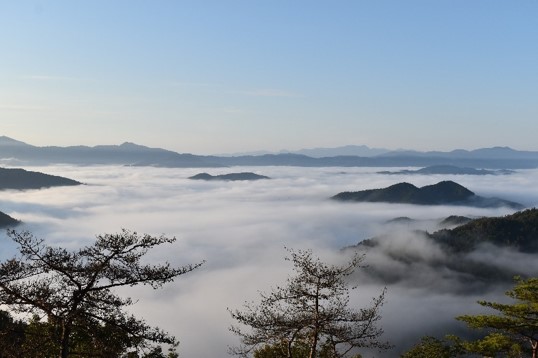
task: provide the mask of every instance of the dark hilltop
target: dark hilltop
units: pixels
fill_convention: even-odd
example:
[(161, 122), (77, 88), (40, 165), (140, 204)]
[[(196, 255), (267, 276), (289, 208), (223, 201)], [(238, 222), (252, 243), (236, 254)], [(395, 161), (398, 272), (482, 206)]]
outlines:
[(17, 225), (20, 224), (20, 221), (15, 219), (8, 215), (2, 212), (0, 212), (0, 228), (12, 227)]
[(17, 190), (38, 189), (61, 186), (72, 186), (81, 185), (81, 183), (77, 181), (68, 178), (46, 174), (40, 172), (28, 171), (23, 169), (11, 168), (0, 168), (0, 190), (7, 190), (12, 189)]
[(243, 172), (241, 173), (232, 173), (220, 175), (216, 175), (214, 176), (207, 173), (200, 173), (196, 175), (189, 177), (189, 179), (196, 180), (219, 181), (251, 181), (265, 179), (271, 179), (266, 176), (260, 175), (250, 172)]
[(497, 198), (487, 198), (479, 196), (461, 185), (451, 181), (443, 181), (436, 184), (426, 186), (419, 188), (409, 183), (403, 182), (381, 189), (373, 189), (354, 192), (342, 192), (332, 197), (332, 199), (341, 201), (362, 202), (375, 202), (398, 203), (422, 205), (455, 205), (479, 207), (508, 207), (517, 209), (521, 209), (525, 206), (517, 203)]

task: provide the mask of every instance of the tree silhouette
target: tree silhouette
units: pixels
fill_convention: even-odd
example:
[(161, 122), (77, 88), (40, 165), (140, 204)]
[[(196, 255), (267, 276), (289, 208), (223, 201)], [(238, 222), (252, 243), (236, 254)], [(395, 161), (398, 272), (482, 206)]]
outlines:
[(73, 251), (45, 245), (44, 240), (37, 238), (28, 232), (19, 232), (12, 230), (7, 233), (19, 246), (19, 256), (0, 263), (0, 303), (6, 305), (13, 311), (46, 317), (48, 322), (54, 329), (50, 330), (58, 347), (58, 356), (62, 358), (68, 357), (74, 336), (86, 335), (92, 337), (104, 330), (111, 334), (122, 333), (127, 345), (139, 348), (146, 346), (150, 342), (176, 344), (176, 338), (157, 328), (151, 327), (143, 321), (125, 312), (124, 308), (133, 304), (133, 299), (118, 296), (113, 289), (125, 286), (149, 285), (155, 289), (173, 280), (178, 276), (189, 272), (199, 267), (202, 263), (174, 268), (168, 263), (155, 265), (142, 262), (144, 255), (151, 249), (159, 245), (174, 242), (176, 238), (156, 237), (146, 234), (142, 235), (126, 230), (116, 234), (98, 235), (92, 245)]
[(314, 257), (311, 251), (298, 251), (288, 250), (291, 257), (285, 258), (293, 263), (295, 275), (288, 278), (286, 286), (276, 287), (269, 293), (260, 293), (261, 299), (260, 303), (246, 302), (243, 310), (229, 310), (233, 318), (248, 329), (232, 326), (230, 330), (241, 337), (242, 345), (231, 349), (231, 353), (247, 357), (252, 353), (262, 356), (262, 352), (269, 350), (273, 352), (279, 350), (282, 357), (304, 357), (305, 349), (309, 358), (316, 358), (321, 351), (326, 357), (345, 357), (358, 347), (370, 347), (385, 349), (389, 347), (388, 343), (377, 340), (383, 331), (375, 325), (380, 319), (380, 309), (384, 300), (385, 291), (373, 299), (372, 304), (368, 308), (354, 309), (349, 307), (349, 292), (356, 288), (349, 286), (346, 280), (362, 262), (362, 256), (355, 255), (348, 263), (342, 266), (329, 265)]

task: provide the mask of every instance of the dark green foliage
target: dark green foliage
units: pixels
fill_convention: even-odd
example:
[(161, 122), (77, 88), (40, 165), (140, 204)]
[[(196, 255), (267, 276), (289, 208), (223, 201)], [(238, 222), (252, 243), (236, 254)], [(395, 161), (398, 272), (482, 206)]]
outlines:
[(462, 343), (462, 347), (468, 352), (472, 354), (478, 354), (481, 356), (501, 358), (516, 358), (529, 357), (529, 355), (524, 355), (521, 344), (515, 341), (510, 337), (502, 333), (492, 332), (481, 339), (474, 341)]
[(81, 183), (77, 181), (59, 176), (50, 175), (38, 172), (28, 171), (21, 169), (14, 169), (0, 168), (0, 190), (11, 189), (23, 190), (26, 189), (36, 189), (59, 186), (69, 186), (80, 185)]
[[(533, 208), (502, 217), (481, 218), (472, 220), (467, 223), (452, 229), (443, 229), (430, 234), (425, 231), (415, 231), (415, 234), (425, 236), (438, 243), (449, 253), (456, 253), (469, 252), (475, 249), (481, 244), (489, 243), (500, 247), (511, 248), (518, 251), (531, 253), (538, 252), (538, 209)], [(385, 236), (380, 236), (361, 241), (356, 247), (366, 246), (367, 247), (374, 247), (378, 245), (380, 241), (385, 239)]]
[(442, 204), (460, 202), (474, 196), (474, 193), (462, 186), (451, 181), (444, 181), (437, 184), (420, 188), (408, 183), (399, 183), (383, 189), (376, 189), (353, 192), (346, 192), (338, 194), (332, 198), (339, 200), (354, 201), (377, 202), (407, 203), (414, 204)]
[[(289, 348), (289, 341), (285, 340), (271, 344), (273, 345), (268, 344), (256, 349), (253, 356), (255, 358), (286, 358), (290, 355), (297, 358), (304, 357), (308, 357), (310, 350), (309, 344), (305, 340), (298, 339), (297, 338)], [(288, 352), (288, 349), (291, 349), (291, 352)]]
[(495, 198), (486, 198), (476, 195), (471, 191), (460, 185), (452, 181), (443, 181), (436, 184), (419, 188), (409, 183), (400, 183), (381, 189), (373, 189), (354, 192), (342, 192), (332, 197), (332, 199), (343, 201), (400, 203), (422, 205), (464, 205), (480, 207), (498, 207), (505, 206), (517, 208), (522, 208), (521, 204)]
[(469, 327), (486, 331), (487, 335), (479, 340), (467, 343), (465, 347), (470, 351), (494, 357), (517, 356), (520, 351), (529, 354), (536, 358), (538, 354), (538, 278), (531, 278), (526, 280), (516, 277), (516, 286), (505, 294), (514, 301), (509, 304), (485, 301), (478, 301), (480, 305), (493, 309), (495, 314), (466, 315), (457, 317), (457, 319), (467, 323)]
[[(101, 351), (108, 349), (120, 351), (130, 348), (146, 347), (150, 342), (176, 344), (175, 338), (157, 328), (150, 327), (144, 322), (125, 312), (124, 308), (133, 304), (133, 299), (118, 297), (113, 288), (125, 286), (146, 285), (158, 288), (179, 276), (193, 270), (202, 264), (197, 264), (174, 268), (167, 263), (160, 265), (144, 264), (141, 260), (147, 251), (159, 245), (174, 242), (176, 238), (156, 237), (123, 230), (120, 234), (99, 235), (93, 245), (74, 251), (49, 246), (29, 233), (10, 231), (9, 235), (19, 246), (20, 256), (0, 263), (0, 303), (5, 305), (15, 312), (35, 314), (48, 318), (43, 329), (39, 320), (32, 323), (48, 340), (56, 354), (63, 358), (68, 357), (71, 352), (91, 350), (95, 349), (95, 344), (99, 343)], [(92, 341), (92, 346), (88, 348), (85, 342)]]
[(443, 227), (454, 226), (458, 225), (457, 226), (465, 224), (473, 220), (473, 219), (470, 218), (465, 216), (462, 216), (452, 215), (442, 220), (439, 224), (439, 226)]
[[(401, 270), (392, 270), (381, 265), (369, 267), (368, 275), (387, 284), (409, 280), (410, 271), (419, 270), (430, 273), (432, 281), (418, 280), (411, 281), (413, 285), (424, 285), (431, 288), (438, 287), (443, 290), (447, 289), (453, 293), (458, 291), (462, 293), (483, 290), (489, 286), (502, 282), (509, 285), (515, 275), (530, 275), (534, 276), (538, 274), (538, 265), (529, 265), (525, 267), (514, 265), (506, 265), (494, 259), (482, 259), (500, 254), (506, 249), (512, 254), (532, 262), (530, 255), (538, 252), (538, 209), (530, 209), (502, 217), (477, 219), (453, 229), (443, 229), (432, 234), (419, 230), (396, 235), (391, 233), (365, 240), (354, 246), (346, 247), (346, 250), (366, 249), (381, 254), (389, 260), (393, 260), (405, 265), (409, 272)], [(436, 255), (422, 255), (418, 250), (407, 249), (406, 242), (407, 237), (411, 237), (435, 248)], [(443, 286), (444, 278), (454, 280), (458, 285)], [(398, 243), (401, 245), (387, 244), (383, 242)], [(433, 241), (434, 245), (427, 240)]]
[[(310, 358), (310, 348), (308, 342), (304, 340), (296, 340), (296, 341), (291, 348), (291, 354), (288, 354), (288, 342), (281, 342), (270, 345), (266, 345), (255, 350), (254, 353), (253, 358), (287, 358), (290, 356), (296, 358)], [(321, 348), (316, 353), (316, 358), (334, 358), (336, 357), (330, 343), (321, 344)], [(355, 354), (349, 358), (362, 358), (361, 354)]]
[[(21, 357), (44, 358), (57, 357), (60, 349), (59, 332), (56, 326), (46, 321), (42, 321), (36, 315), (27, 322), (21, 320), (15, 321), (7, 311), (0, 311), (0, 358), (17, 358)], [(95, 324), (91, 325), (91, 331), (81, 330), (75, 328), (72, 334), (70, 356), (79, 357), (110, 358), (178, 358), (174, 345), (170, 347), (168, 354), (164, 354), (160, 346), (152, 347), (145, 352), (137, 352), (136, 347), (140, 344), (140, 339), (131, 337), (128, 333), (110, 325)]]
[(442, 340), (429, 336), (421, 337), (421, 341), (406, 352), (400, 356), (403, 358), (449, 358), (460, 357), (464, 352), (464, 350), (459, 339), (455, 337), (447, 337), (447, 339)]
[(442, 244), (446, 247), (456, 252), (467, 252), (472, 250), (482, 243), (488, 243), (503, 247), (508, 247), (525, 252), (538, 252), (538, 209), (534, 208), (503, 217), (487, 218), (480, 218), (458, 227), (450, 230), (442, 230), (430, 235), (432, 239)]
[(0, 310), (0, 358), (17, 358), (21, 356), (21, 347), (24, 341), (24, 334), (25, 324), (21, 321), (16, 321), (8, 312)]

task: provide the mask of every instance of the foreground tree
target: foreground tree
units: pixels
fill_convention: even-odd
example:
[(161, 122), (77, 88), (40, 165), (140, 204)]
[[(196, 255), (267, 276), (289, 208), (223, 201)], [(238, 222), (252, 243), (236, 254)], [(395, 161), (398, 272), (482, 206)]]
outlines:
[(419, 343), (418, 343), (402, 355), (401, 358), (448, 358), (463, 357), (465, 353), (465, 349), (462, 346), (461, 340), (457, 337), (453, 336), (448, 336), (443, 340), (428, 336), (424, 336)]
[(531, 353), (532, 358), (538, 358), (538, 278), (532, 278), (525, 280), (518, 277), (514, 288), (505, 294), (516, 301), (511, 304), (506, 304), (484, 301), (479, 301), (480, 305), (493, 309), (499, 313), (495, 315), (465, 315), (456, 318), (465, 322), (472, 328), (488, 330), (488, 334), (482, 339), (464, 344), (467, 350), (472, 351), (493, 357), (519, 356), (520, 351)]
[[(176, 238), (156, 237), (123, 230), (122, 233), (98, 235), (94, 244), (75, 251), (47, 246), (42, 239), (38, 239), (28, 232), (9, 231), (8, 235), (19, 245), (20, 256), (0, 263), (0, 304), (7, 305), (12, 311), (46, 317), (47, 326), (39, 332), (48, 332), (50, 346), (57, 349), (57, 356), (64, 358), (69, 356), (71, 347), (84, 348), (84, 340), (106, 345), (106, 339), (122, 338), (113, 344), (121, 344), (125, 347), (145, 347), (151, 342), (177, 345), (175, 338), (160, 329), (148, 326), (145, 322), (125, 312), (124, 308), (133, 304), (132, 298), (122, 298), (115, 293), (113, 289), (124, 286), (149, 285), (155, 289), (173, 280), (178, 276), (189, 272), (199, 267), (202, 263), (174, 268), (168, 263), (156, 265), (142, 263), (142, 259), (149, 250), (159, 245), (174, 242)], [(39, 327), (38, 322), (33, 322), (34, 326)]]
[(0, 310), (0, 358), (15, 358), (21, 356), (21, 346), (24, 340), (24, 322), (15, 320), (8, 312)]
[(347, 357), (354, 348), (365, 347), (383, 349), (389, 348), (389, 344), (378, 340), (383, 331), (375, 325), (380, 319), (380, 309), (384, 300), (385, 291), (373, 299), (372, 306), (356, 310), (349, 307), (349, 292), (356, 288), (349, 286), (346, 280), (360, 265), (363, 257), (355, 255), (346, 265), (340, 266), (329, 265), (321, 262), (319, 258), (314, 258), (311, 251), (297, 251), (289, 250), (290, 257), (286, 258), (294, 264), (295, 276), (289, 277), (285, 286), (277, 287), (267, 294), (261, 293), (261, 303), (246, 303), (243, 310), (229, 310), (233, 318), (241, 324), (250, 327), (246, 330), (234, 325), (230, 330), (241, 337), (242, 345), (231, 349), (231, 353), (247, 357), (252, 353), (257, 357), (285, 357), (289, 358), (300, 357)]

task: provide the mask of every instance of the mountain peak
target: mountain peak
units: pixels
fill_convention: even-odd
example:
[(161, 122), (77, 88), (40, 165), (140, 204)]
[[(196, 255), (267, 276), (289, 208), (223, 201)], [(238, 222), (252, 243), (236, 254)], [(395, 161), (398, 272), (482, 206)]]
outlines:
[(148, 147), (131, 142), (125, 142), (118, 146), (121, 148), (124, 149), (148, 149)]
[(0, 145), (10, 146), (17, 145), (22, 145), (27, 146), (29, 145), (25, 143), (14, 139), (6, 136), (0, 136)]

